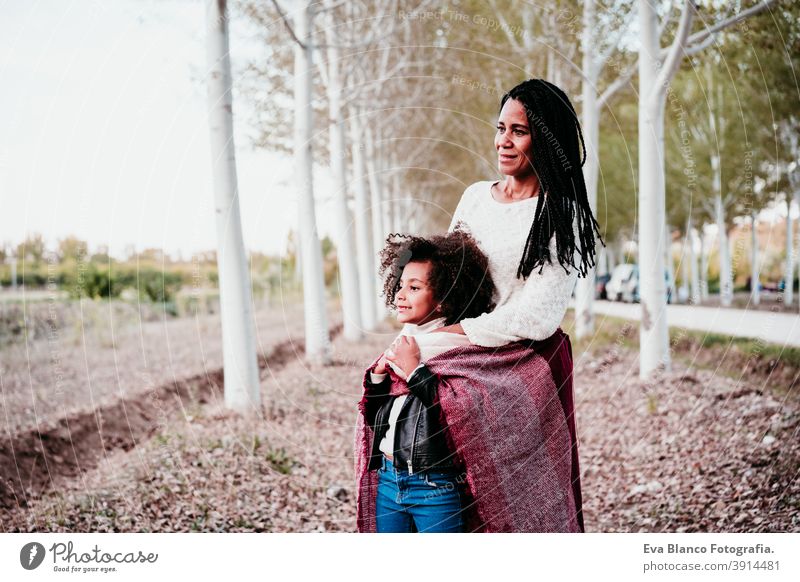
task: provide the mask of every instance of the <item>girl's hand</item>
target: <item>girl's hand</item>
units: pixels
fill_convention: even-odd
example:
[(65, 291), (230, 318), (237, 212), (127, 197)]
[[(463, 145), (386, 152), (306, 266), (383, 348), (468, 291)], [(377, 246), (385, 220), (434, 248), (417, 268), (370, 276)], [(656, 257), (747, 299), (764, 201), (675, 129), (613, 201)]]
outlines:
[(387, 360), (385, 354), (383, 354), (378, 361), (373, 371), (376, 374), (383, 374), (387, 373), (387, 366), (388, 368)]
[(385, 358), (399, 367), (405, 373), (407, 379), (420, 362), (420, 352), (416, 341), (413, 337), (407, 336), (399, 336), (384, 354)]

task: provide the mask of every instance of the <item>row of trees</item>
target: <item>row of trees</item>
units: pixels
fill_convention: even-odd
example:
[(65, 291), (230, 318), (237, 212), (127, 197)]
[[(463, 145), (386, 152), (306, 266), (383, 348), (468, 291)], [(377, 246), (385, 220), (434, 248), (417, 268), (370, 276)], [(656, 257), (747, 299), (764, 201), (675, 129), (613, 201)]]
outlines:
[[(670, 233), (679, 229), (690, 242), (704, 222), (718, 222), (722, 249), (734, 216), (753, 213), (780, 200), (789, 201), (797, 187), (788, 182), (798, 156), (791, 142), (798, 129), (795, 116), (797, 89), (791, 74), (798, 55), (798, 7), (793, 3), (765, 0), (752, 5), (682, 2), (610, 2), (599, 9), (593, 0), (559, 0), (544, 6), (499, 0), (444, 3), (428, 1), (367, 2), (334, 0), (257, 3), (244, 0), (240, 6), (263, 40), (263, 54), (249, 63), (241, 79), (242, 94), (253, 104), (258, 146), (293, 151), (295, 161), (294, 185), (299, 204), (298, 229), (306, 312), (306, 357), (328, 362), (330, 351), (315, 212), (322, 193), (314, 191), (312, 163), (329, 164), (335, 187), (327, 195), (333, 207), (345, 336), (355, 341), (381, 317), (374, 257), (388, 231), (441, 231), (466, 184), (497, 173), (491, 135), (502, 91), (532, 75), (550, 79), (574, 97), (582, 116), (588, 156), (585, 171), (588, 191), (609, 246), (599, 259), (607, 265), (617, 259), (622, 241), (637, 240), (642, 271), (641, 376), (669, 363), (664, 272)], [(215, 164), (227, 168), (218, 210), (221, 258), (237, 246), (238, 266), (225, 277), (220, 261), (221, 286), (241, 287), (246, 280), (243, 245), (231, 231), (238, 229), (225, 1), (209, 2), (209, 39), (211, 116), (228, 115), (223, 133), (212, 121)], [(576, 289), (578, 336), (592, 333), (593, 272)], [(226, 334), (248, 337), (247, 291), (234, 291), (230, 317), (243, 321)], [(251, 369), (255, 358), (247, 339), (231, 340), (231, 360), (239, 370)], [(250, 383), (254, 374), (241, 372), (242, 383)], [(723, 249), (720, 261), (730, 263)]]

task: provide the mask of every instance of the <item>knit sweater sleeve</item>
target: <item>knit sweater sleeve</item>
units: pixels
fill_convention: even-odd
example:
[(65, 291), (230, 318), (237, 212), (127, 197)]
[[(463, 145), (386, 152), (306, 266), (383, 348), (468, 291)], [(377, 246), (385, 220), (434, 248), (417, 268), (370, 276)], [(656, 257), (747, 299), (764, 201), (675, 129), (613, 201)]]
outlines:
[(551, 244), (552, 264), (546, 262), (540, 275), (539, 268), (533, 270), (521, 288), (509, 298), (507, 302), (497, 307), (493, 311), (474, 318), (465, 319), (460, 322), (464, 331), (471, 343), (487, 347), (497, 347), (523, 339), (540, 340), (550, 337), (561, 323), (566, 312), (571, 294), (577, 279), (578, 271), (573, 267), (568, 267), (569, 273), (557, 262), (554, 244)]
[[(524, 282), (513, 279), (519, 262), (519, 255), (515, 253), (499, 255), (480, 242), (498, 241), (517, 236), (506, 222), (491, 223), (488, 227), (485, 218), (487, 212), (493, 213), (496, 208), (487, 203), (490, 195), (489, 182), (478, 182), (466, 188), (452, 217), (449, 232), (461, 221), (466, 230), (474, 234), (483, 251), (488, 254), (496, 269), (492, 274), (499, 289), (503, 287), (503, 298), (494, 310), (474, 318), (462, 319), (460, 323), (467, 337), (472, 344), (488, 347), (497, 347), (525, 339), (538, 340), (549, 338), (562, 322), (579, 272), (569, 265), (566, 271), (557, 260), (556, 236), (551, 237), (549, 249), (553, 264), (546, 262), (539, 274), (539, 267), (535, 268)], [(514, 241), (509, 244), (523, 246), (524, 240)], [(523, 236), (527, 236), (527, 223), (523, 231)], [(500, 265), (503, 275), (498, 275)], [(513, 212), (518, 212), (515, 205)]]
[[(452, 232), (458, 223), (464, 219), (467, 213), (467, 209), (472, 203), (471, 189), (474, 185), (467, 188), (460, 199), (458, 204), (453, 214), (450, 225), (447, 232)], [(468, 225), (466, 230), (469, 230)]]

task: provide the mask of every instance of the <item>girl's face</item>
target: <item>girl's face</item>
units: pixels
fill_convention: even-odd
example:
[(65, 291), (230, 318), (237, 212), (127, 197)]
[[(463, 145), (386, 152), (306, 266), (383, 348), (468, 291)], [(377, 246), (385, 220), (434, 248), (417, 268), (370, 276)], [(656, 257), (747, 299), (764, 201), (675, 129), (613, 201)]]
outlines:
[(525, 108), (517, 99), (508, 99), (501, 110), (497, 125), (497, 131), (494, 142), (498, 155), (498, 169), (503, 175), (521, 178), (528, 176), (534, 172), (531, 165), (532, 153), (532, 137)]
[(438, 304), (434, 298), (433, 290), (429, 283), (429, 277), (431, 266), (430, 261), (411, 261), (404, 268), (400, 282), (400, 288), (395, 297), (395, 306), (397, 310), (397, 320), (402, 323), (409, 323), (419, 325), (426, 323), (441, 316), (438, 310)]

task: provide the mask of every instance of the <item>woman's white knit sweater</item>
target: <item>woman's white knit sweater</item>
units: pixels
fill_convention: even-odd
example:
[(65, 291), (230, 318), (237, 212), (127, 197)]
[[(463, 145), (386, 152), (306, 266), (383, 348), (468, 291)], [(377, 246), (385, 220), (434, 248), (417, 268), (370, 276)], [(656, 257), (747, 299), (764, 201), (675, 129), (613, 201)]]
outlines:
[(541, 340), (551, 336), (562, 322), (578, 275), (574, 267), (568, 266), (569, 273), (557, 261), (556, 235), (551, 238), (549, 247), (552, 264), (545, 262), (541, 275), (537, 266), (526, 279), (517, 278), (517, 271), (534, 217), (538, 196), (511, 203), (500, 203), (492, 197), (491, 188), (495, 182), (483, 181), (471, 185), (465, 191), (455, 211), (449, 230), (452, 231), (459, 222), (472, 234), (481, 250), (488, 256), (489, 267), (496, 289), (494, 310), (477, 317), (461, 320), (461, 324), (471, 343), (488, 347), (497, 347), (523, 339)]

